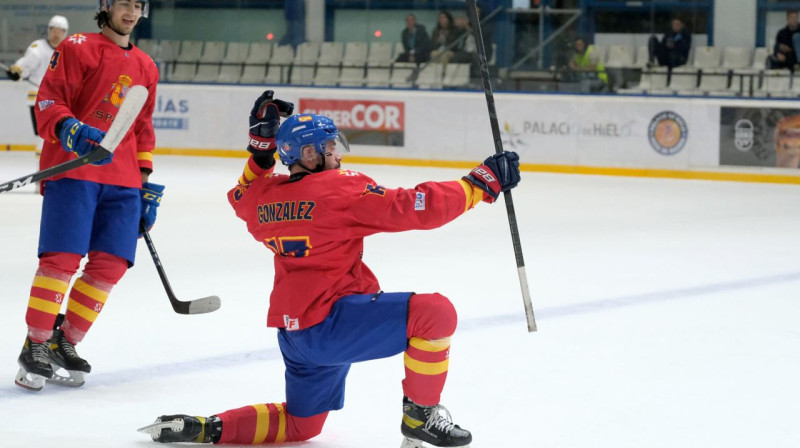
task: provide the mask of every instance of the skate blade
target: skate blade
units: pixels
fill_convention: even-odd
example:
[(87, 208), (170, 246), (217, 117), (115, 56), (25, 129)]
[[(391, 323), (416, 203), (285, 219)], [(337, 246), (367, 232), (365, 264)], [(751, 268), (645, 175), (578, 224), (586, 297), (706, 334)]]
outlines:
[(45, 382), (47, 378), (43, 376), (29, 373), (23, 369), (21, 367), (15, 378), (15, 384), (26, 389), (34, 391), (40, 391), (44, 386)]
[[(54, 371), (53, 377), (46, 380), (49, 383), (69, 387), (81, 387), (85, 382), (85, 373), (81, 371), (69, 370), (64, 369), (55, 364), (51, 364)], [(64, 371), (66, 375), (63, 374)]]
[[(407, 437), (405, 436), (400, 448), (435, 448), (434, 446), (420, 440)], [(469, 444), (458, 447), (459, 448), (470, 448), (470, 444)]]
[(184, 421), (179, 419), (166, 422), (162, 422), (158, 420), (151, 424), (138, 429), (136, 430), (139, 432), (145, 433), (151, 436), (154, 441), (157, 441), (160, 436), (163, 429), (169, 429), (174, 432), (181, 432), (184, 427)]

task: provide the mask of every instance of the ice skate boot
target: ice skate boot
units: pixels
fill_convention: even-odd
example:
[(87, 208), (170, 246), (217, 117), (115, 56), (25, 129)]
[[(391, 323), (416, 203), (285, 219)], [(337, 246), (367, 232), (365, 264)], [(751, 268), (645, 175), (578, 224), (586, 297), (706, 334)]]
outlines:
[(50, 353), (50, 362), (53, 372), (53, 376), (47, 381), (52, 383), (72, 387), (77, 387), (82, 386), (85, 382), (85, 374), (91, 373), (91, 367), (89, 363), (78, 355), (74, 345), (67, 340), (62, 330), (58, 329), (54, 331), (49, 343)]
[(138, 431), (149, 434), (155, 442), (165, 443), (182, 442), (205, 443), (214, 443), (218, 442), (222, 434), (222, 422), (216, 415), (209, 418), (179, 414), (175, 415), (166, 415), (158, 417), (154, 423), (138, 429)]
[(51, 368), (49, 354), (50, 350), (47, 342), (41, 343), (34, 343), (27, 337), (18, 360), (20, 369), (15, 378), (15, 384), (31, 390), (38, 391), (42, 389), (46, 380), (53, 376), (53, 369)]
[(403, 403), (404, 413), (401, 426), (401, 431), (405, 438), (400, 448), (425, 448), (424, 442), (433, 446), (442, 447), (468, 447), (472, 439), (470, 432), (454, 424), (448, 410), (440, 405), (427, 407), (418, 405), (404, 396)]

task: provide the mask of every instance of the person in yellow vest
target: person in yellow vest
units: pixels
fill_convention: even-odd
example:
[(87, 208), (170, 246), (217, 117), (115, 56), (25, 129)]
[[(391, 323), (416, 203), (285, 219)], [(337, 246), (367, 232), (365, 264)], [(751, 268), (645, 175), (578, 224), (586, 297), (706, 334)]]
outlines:
[(594, 93), (601, 92), (607, 89), (608, 83), (608, 76), (602, 62), (596, 57), (592, 55), (593, 51), (593, 47), (587, 46), (586, 42), (581, 36), (575, 39), (573, 46), (575, 52), (569, 62), (569, 68), (573, 73), (574, 77), (580, 82), (580, 91), (586, 93)]

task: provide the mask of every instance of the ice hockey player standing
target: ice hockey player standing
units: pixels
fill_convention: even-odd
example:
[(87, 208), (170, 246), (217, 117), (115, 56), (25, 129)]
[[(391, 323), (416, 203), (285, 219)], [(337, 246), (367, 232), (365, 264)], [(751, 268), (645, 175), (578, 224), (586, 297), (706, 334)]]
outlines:
[[(65, 16), (54, 15), (48, 23), (47, 39), (38, 39), (30, 44), (22, 57), (9, 67), (7, 74), (10, 79), (17, 81), (24, 79), (34, 86), (40, 86), (55, 48), (62, 42), (67, 35), (68, 29), (68, 22)], [(37, 93), (36, 89), (28, 91), (28, 105), (35, 135), (39, 137), (34, 110), (34, 104)], [(43, 140), (37, 137), (36, 150), (37, 161), (41, 153)]]
[[(44, 169), (91, 152), (103, 138), (132, 85), (142, 85), (148, 89), (149, 97), (136, 121), (110, 158), (68, 172), (45, 182), (38, 250), (39, 266), (33, 281), (26, 316), (28, 332), (19, 360), (20, 369), (15, 384), (34, 390), (42, 389), (46, 379), (69, 386), (81, 386), (92, 367), (75, 351), (75, 345), (82, 341), (103, 307), (112, 288), (133, 264), (140, 222), (152, 227), (164, 187), (146, 182), (152, 170), (152, 151), (155, 142), (152, 121), (158, 72), (152, 59), (129, 42), (130, 34), (141, 18), (147, 16), (147, 1), (119, 0), (100, 0), (96, 17), (101, 33), (72, 34), (54, 50), (47, 73), (40, 87), (35, 109), (39, 133), (45, 140), (40, 165)], [(87, 254), (89, 260), (67, 296), (69, 283)], [(63, 302), (67, 302), (65, 317), (59, 315)]]
[[(278, 328), (278, 341), (286, 367), (286, 402), (256, 404), (223, 412), (208, 418), (180, 414), (160, 416), (155, 423), (141, 429), (159, 442), (205, 442), (247, 444), (277, 443), (307, 440), (320, 433), (329, 411), (343, 408), (345, 380), (352, 363), (388, 357), (405, 351), (401, 429), (406, 447), (422, 446), (422, 441), (435, 446), (466, 446), (472, 441), (471, 433), (455, 424), (439, 401), (448, 371), (450, 340), (456, 328), (456, 312), (449, 299), (437, 293), (382, 292), (376, 277), (362, 261), (364, 238), (375, 233), (437, 228), (457, 218), (480, 202), (494, 202), (500, 193), (516, 186), (520, 179), (518, 156), (512, 151), (494, 155), (458, 181), (427, 182), (410, 189), (384, 187), (366, 175), (341, 168), (342, 152), (348, 150), (347, 142), (329, 117), (310, 114), (289, 116), (279, 128), (279, 115), (291, 114), (293, 105), (273, 98), (269, 90), (257, 100), (251, 113), (250, 157), (238, 185), (228, 193), (229, 201), (254, 238), (274, 253), (275, 275), (266, 325)], [(275, 148), (291, 175), (273, 174)]]

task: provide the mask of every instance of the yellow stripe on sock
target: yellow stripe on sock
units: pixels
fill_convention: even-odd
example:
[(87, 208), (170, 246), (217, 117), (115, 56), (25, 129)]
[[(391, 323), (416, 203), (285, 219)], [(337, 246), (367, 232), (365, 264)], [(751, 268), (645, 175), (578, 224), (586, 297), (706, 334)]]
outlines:
[(52, 302), (35, 297), (31, 296), (28, 303), (28, 307), (51, 315), (56, 315), (60, 312), (61, 304)]
[(279, 426), (278, 431), (275, 442), (278, 443), (284, 443), (286, 436), (286, 413), (281, 404), (275, 404), (279, 414)]
[(451, 338), (449, 337), (433, 340), (429, 340), (421, 338), (416, 337), (412, 337), (409, 341), (409, 346), (413, 347), (417, 349), (426, 351), (431, 352), (437, 352), (445, 350), (450, 347), (451, 343)]
[(67, 290), (68, 286), (68, 282), (67, 282), (50, 277), (36, 275), (33, 282), (33, 287), (41, 288), (57, 292), (61, 292), (62, 294)]
[(90, 322), (94, 322), (96, 320), (98, 313), (90, 309), (74, 300), (69, 300), (67, 310), (74, 313), (78, 315), (84, 319)]
[(406, 368), (416, 373), (426, 375), (437, 375), (448, 371), (449, 365), (449, 359), (447, 360), (435, 363), (422, 362), (412, 358), (406, 353), (404, 357), (404, 363)]
[(74, 285), (73, 289), (78, 291), (91, 298), (101, 303), (105, 303), (108, 297), (109, 292), (102, 290), (88, 284), (81, 279), (77, 279)]
[(257, 411), (256, 432), (252, 444), (263, 444), (266, 438), (269, 430), (269, 411), (266, 405), (262, 404), (251, 405)]

